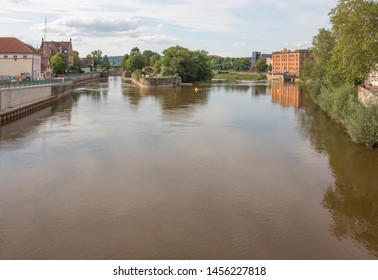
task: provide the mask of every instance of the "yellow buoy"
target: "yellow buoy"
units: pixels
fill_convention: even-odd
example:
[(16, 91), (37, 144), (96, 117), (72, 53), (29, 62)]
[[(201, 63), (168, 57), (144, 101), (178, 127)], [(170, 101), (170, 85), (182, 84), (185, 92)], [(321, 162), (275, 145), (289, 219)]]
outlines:
[(194, 89), (196, 93), (200, 90), (196, 87), (195, 89)]

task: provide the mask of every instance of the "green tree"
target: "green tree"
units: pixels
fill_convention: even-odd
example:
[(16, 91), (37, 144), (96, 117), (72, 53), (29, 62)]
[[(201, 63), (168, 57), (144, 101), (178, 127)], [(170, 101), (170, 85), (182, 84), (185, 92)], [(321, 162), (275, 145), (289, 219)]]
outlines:
[(66, 72), (68, 65), (68, 61), (66, 56), (65, 56), (60, 52), (59, 52), (51, 58), (51, 65), (54, 73), (59, 74), (63, 74)]
[(94, 68), (96, 72), (97, 67), (100, 66), (101, 66), (102, 58), (102, 51), (100, 50), (95, 50), (90, 53), (92, 54), (87, 55), (87, 58), (93, 58), (94, 64)]
[(257, 71), (263, 72), (267, 70), (268, 68), (268, 66), (266, 62), (266, 58), (260, 57), (259, 57), (256, 62), (256, 65), (255, 66)]
[(150, 50), (147, 50), (143, 51), (142, 55), (145, 61), (145, 65), (148, 66), (153, 66), (158, 59), (160, 59), (160, 55), (157, 53)]
[(110, 68), (110, 63), (108, 58), (107, 55), (105, 55), (102, 60), (101, 65), (102, 70), (105, 71), (109, 70)]
[(132, 51), (130, 55), (127, 60), (126, 59), (123, 65), (123, 67), (124, 71), (133, 72), (138, 69), (140, 70), (145, 66), (145, 62), (143, 57), (141, 53), (140, 52)]
[(149, 63), (150, 66), (154, 66), (158, 60), (160, 60), (161, 57), (160, 56), (158, 53), (154, 53), (150, 58)]
[(135, 52), (136, 52), (140, 53), (140, 51), (138, 47), (135, 47), (131, 49), (130, 54), (131, 54)]
[(363, 81), (369, 72), (375, 68), (378, 62), (378, 2), (375, 0), (339, 0), (338, 4), (330, 13), (332, 28), (336, 36), (336, 42), (330, 62), (330, 66), (327, 72), (327, 79), (330, 84), (339, 85), (346, 83), (352, 83), (357, 84)]
[(175, 46), (163, 51), (164, 56), (162, 60), (162, 75), (179, 75), (182, 79), (183, 82), (190, 82), (206, 80), (210, 79), (212, 75), (211, 67), (209, 59), (205, 51), (190, 51), (189, 49), (179, 46)]
[(73, 64), (71, 68), (71, 71), (74, 72), (80, 72), (80, 60), (79, 53), (77, 51), (73, 51)]

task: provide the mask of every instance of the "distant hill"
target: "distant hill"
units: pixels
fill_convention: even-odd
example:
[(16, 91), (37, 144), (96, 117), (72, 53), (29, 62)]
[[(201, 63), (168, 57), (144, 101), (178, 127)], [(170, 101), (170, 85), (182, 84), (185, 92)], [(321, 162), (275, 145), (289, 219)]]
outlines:
[(110, 66), (121, 66), (123, 58), (123, 56), (108, 56), (109, 62), (110, 62)]

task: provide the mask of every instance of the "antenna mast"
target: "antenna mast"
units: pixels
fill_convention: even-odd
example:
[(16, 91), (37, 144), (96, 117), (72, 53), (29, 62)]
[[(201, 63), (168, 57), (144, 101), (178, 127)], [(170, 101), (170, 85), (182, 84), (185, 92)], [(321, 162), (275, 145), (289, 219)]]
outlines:
[(47, 56), (46, 51), (46, 45), (47, 29), (47, 16), (45, 16), (44, 29), (43, 45), (43, 56)]

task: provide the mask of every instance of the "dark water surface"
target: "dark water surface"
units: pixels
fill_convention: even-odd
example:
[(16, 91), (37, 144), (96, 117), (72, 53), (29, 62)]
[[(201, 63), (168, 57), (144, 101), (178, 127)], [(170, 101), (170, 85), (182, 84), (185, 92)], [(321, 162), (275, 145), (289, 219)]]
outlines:
[(139, 89), (123, 83), (119, 78), (111, 78), (107, 81), (83, 86), (56, 106), (47, 108), (19, 121), (1, 127), (0, 142), (0, 259), (378, 259), (378, 151), (352, 143), (340, 127), (332, 122), (315, 106), (308, 102), (293, 84), (269, 83), (220, 84), (204, 87), (196, 94), (191, 86), (180, 89)]

